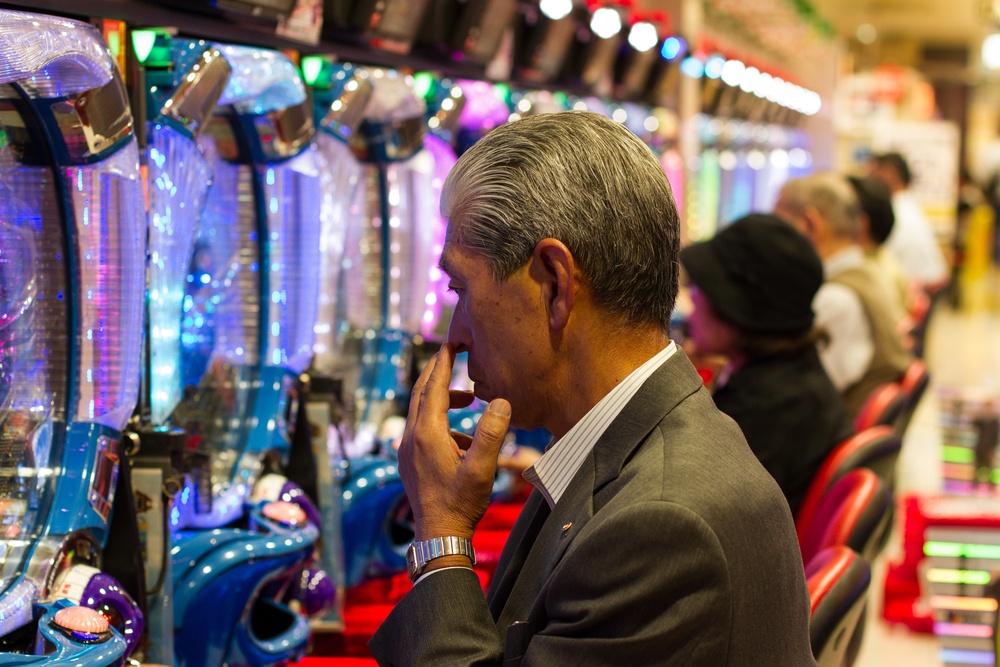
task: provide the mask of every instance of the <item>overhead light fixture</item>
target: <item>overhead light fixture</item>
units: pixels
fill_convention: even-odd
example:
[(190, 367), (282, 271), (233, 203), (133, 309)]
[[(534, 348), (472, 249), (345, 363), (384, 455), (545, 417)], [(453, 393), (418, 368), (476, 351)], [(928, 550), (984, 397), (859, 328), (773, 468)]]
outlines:
[(644, 53), (649, 51), (654, 48), (659, 40), (659, 36), (656, 27), (651, 23), (645, 21), (641, 21), (634, 24), (630, 30), (628, 38), (629, 43), (636, 51)]
[(542, 13), (551, 20), (556, 21), (566, 17), (572, 11), (573, 5), (572, 0), (541, 0), (539, 8)]
[(671, 36), (664, 40), (661, 50), (661, 56), (668, 61), (672, 61), (683, 55), (687, 48), (685, 40), (679, 37)]
[(614, 36), (620, 32), (622, 28), (622, 24), (621, 17), (617, 10), (607, 7), (601, 7), (594, 12), (591, 21), (590, 25), (592, 32), (600, 38), (604, 39), (608, 39)]
[(1000, 69), (1000, 33), (995, 33), (986, 37), (983, 42), (981, 52), (981, 60), (984, 67), (988, 69), (995, 70)]

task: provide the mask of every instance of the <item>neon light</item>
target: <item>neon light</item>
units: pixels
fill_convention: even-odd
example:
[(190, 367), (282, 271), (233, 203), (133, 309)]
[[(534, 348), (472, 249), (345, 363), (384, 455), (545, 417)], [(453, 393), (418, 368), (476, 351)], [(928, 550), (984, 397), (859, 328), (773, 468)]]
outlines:
[(939, 622), (934, 624), (934, 633), (939, 636), (954, 636), (984, 638), (989, 638), (993, 636), (993, 627), (984, 625)]
[(930, 598), (930, 606), (935, 609), (941, 609), (973, 611), (995, 612), (998, 607), (998, 603), (995, 599), (976, 597), (948, 596), (937, 595)]
[(924, 554), (930, 556), (975, 558), (984, 559), (1000, 559), (1000, 545), (966, 544), (942, 542), (926, 542), (924, 548)]
[(988, 572), (981, 570), (967, 570), (936, 568), (931, 568), (926, 575), (929, 582), (955, 584), (984, 585), (989, 583), (991, 576)]
[(961, 649), (941, 649), (939, 655), (942, 662), (947, 663), (972, 664), (975, 665), (993, 665), (995, 660), (993, 651), (959, 650)]

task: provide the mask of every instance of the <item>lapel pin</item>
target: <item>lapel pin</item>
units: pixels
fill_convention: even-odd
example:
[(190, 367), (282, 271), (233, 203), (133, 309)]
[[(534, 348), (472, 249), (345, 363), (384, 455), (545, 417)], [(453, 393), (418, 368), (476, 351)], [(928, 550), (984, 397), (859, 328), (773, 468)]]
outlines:
[(569, 530), (572, 526), (573, 524), (572, 522), (568, 522), (562, 527), (562, 531), (565, 532)]

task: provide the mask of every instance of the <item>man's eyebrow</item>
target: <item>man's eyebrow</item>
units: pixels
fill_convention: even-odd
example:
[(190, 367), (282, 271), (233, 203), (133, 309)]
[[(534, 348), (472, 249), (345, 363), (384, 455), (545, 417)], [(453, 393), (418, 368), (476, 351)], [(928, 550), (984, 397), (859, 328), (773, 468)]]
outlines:
[(440, 257), (438, 262), (438, 266), (446, 275), (453, 276), (452, 268), (449, 263), (447, 259), (447, 255), (443, 252)]

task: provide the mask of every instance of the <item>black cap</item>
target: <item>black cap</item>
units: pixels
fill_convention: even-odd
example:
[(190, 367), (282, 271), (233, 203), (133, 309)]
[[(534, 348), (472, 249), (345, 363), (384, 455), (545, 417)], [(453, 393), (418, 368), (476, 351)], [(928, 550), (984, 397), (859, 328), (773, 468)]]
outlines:
[(895, 217), (892, 205), (891, 192), (885, 184), (871, 177), (863, 177), (849, 176), (848, 180), (854, 189), (862, 210), (868, 219), (869, 236), (876, 245), (882, 245), (891, 233), (895, 221)]
[(813, 323), (812, 300), (823, 281), (823, 264), (809, 241), (791, 226), (772, 214), (751, 214), (731, 223), (709, 241), (695, 244), (681, 250), (680, 259), (691, 280), (712, 304), (719, 316), (751, 332), (795, 335), (809, 330)]

